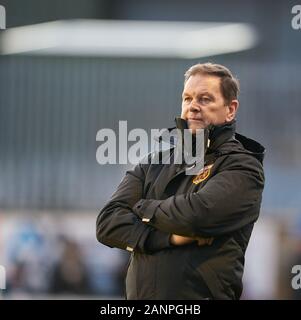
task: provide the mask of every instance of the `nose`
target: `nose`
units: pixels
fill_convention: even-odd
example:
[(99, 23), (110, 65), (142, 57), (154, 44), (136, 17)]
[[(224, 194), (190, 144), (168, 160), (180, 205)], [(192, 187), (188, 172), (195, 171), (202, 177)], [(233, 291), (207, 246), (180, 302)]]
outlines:
[(189, 107), (189, 111), (192, 112), (199, 112), (200, 110), (200, 106), (198, 105), (193, 101), (190, 105)]

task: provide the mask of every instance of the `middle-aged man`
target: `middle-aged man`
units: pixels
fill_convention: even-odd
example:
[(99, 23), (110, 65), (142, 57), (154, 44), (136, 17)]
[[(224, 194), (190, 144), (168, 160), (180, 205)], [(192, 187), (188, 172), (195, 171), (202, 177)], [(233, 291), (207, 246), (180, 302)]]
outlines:
[[(105, 245), (127, 250), (131, 252), (126, 278), (126, 299), (239, 299), (242, 292), (242, 280), (245, 253), (254, 224), (259, 215), (264, 183), (263, 160), (265, 148), (257, 142), (235, 132), (235, 117), (239, 103), (237, 99), (239, 88), (238, 82), (227, 68), (219, 64), (206, 63), (192, 66), (185, 74), (181, 117), (175, 121), (180, 131), (187, 126), (194, 137), (202, 128), (205, 138), (204, 169), (193, 176), (186, 174), (188, 165), (184, 162), (180, 164), (163, 164), (141, 163), (135, 166), (133, 170), (128, 171), (110, 200), (101, 211), (97, 219), (97, 239)], [(170, 152), (171, 159), (174, 153)]]

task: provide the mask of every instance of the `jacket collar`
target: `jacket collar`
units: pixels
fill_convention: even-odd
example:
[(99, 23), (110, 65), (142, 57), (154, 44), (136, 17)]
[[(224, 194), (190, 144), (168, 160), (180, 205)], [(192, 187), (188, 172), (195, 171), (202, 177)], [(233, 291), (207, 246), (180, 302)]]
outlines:
[(226, 123), (216, 126), (211, 126), (209, 129), (209, 133), (208, 138), (210, 141), (207, 151), (207, 153), (210, 153), (215, 151), (216, 150), (224, 143), (235, 136), (236, 126), (236, 121), (235, 119), (230, 122)]
[[(218, 149), (218, 147), (228, 140), (234, 137), (235, 133), (236, 125), (236, 121), (235, 119), (230, 122), (219, 125), (211, 125), (204, 129), (204, 140), (205, 153), (211, 153)], [(174, 127), (183, 131), (184, 129), (188, 129), (188, 125), (187, 121), (177, 116), (175, 119), (176, 127)], [(175, 128), (171, 128), (171, 130), (173, 129)]]
[[(236, 120), (231, 121), (231, 122), (219, 125), (211, 125), (207, 127), (204, 131), (205, 137), (204, 145), (205, 145), (206, 152), (210, 153), (214, 151), (221, 145), (226, 141), (235, 135)], [(167, 129), (160, 135), (155, 137), (155, 140), (159, 142), (164, 142), (169, 143), (174, 146), (177, 146), (177, 142), (174, 138), (176, 137), (172, 136), (166, 135), (166, 131), (169, 133), (177, 129), (181, 130), (188, 129), (188, 125), (187, 121), (177, 116), (175, 119), (176, 126)], [(182, 133), (182, 137), (184, 136)]]
[[(233, 121), (216, 126), (212, 125), (206, 128), (204, 134), (205, 134), (204, 141), (205, 154), (209, 157), (214, 157), (218, 155), (224, 154), (237, 153), (247, 153), (252, 155), (262, 162), (265, 154), (265, 148), (261, 144), (256, 141), (246, 137), (240, 134), (236, 133), (236, 120), (234, 119)], [(164, 135), (164, 133), (154, 138), (159, 142), (163, 141), (170, 144), (174, 147), (177, 145), (177, 137)], [(177, 117), (175, 119), (176, 127), (168, 128), (167, 131), (169, 133), (175, 129), (183, 130), (188, 129), (188, 125), (186, 120)], [(224, 143), (228, 141), (232, 141), (232, 143)]]

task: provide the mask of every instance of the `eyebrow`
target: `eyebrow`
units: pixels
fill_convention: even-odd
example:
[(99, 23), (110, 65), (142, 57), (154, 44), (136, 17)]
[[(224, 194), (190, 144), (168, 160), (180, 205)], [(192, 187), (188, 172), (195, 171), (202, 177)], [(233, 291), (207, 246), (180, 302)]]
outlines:
[[(198, 96), (205, 95), (207, 95), (213, 99), (215, 99), (214, 95), (213, 95), (207, 91), (205, 91), (203, 92), (198, 94)], [(183, 92), (182, 95), (182, 97), (186, 96), (190, 96), (190, 94), (186, 92)]]

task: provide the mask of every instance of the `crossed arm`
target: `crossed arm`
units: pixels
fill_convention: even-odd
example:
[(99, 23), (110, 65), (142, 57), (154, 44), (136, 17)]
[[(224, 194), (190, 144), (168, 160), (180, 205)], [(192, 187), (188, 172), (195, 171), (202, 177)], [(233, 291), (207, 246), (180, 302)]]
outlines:
[(146, 168), (138, 164), (133, 170), (128, 171), (110, 200), (101, 211), (97, 219), (97, 239), (104, 244), (112, 247), (148, 253), (176, 245), (182, 245), (197, 241), (199, 245), (210, 243), (212, 238), (226, 233), (232, 232), (257, 219), (258, 215), (257, 206), (260, 202), (264, 178), (251, 156), (249, 161), (244, 161), (243, 169), (238, 160), (228, 164), (227, 169), (217, 174), (208, 181), (205, 187), (194, 193), (177, 195), (171, 197), (165, 200), (143, 199), (143, 191)]
[(132, 170), (128, 171), (109, 201), (101, 211), (97, 218), (96, 227), (96, 236), (99, 242), (111, 247), (115, 247), (131, 251), (135, 250), (141, 252), (148, 253), (156, 251), (176, 245), (184, 245), (198, 240), (188, 237), (177, 236), (169, 232), (160, 231), (156, 228), (142, 222), (141, 218), (133, 212), (133, 207), (138, 201), (142, 199), (145, 170), (142, 165), (138, 165)]

